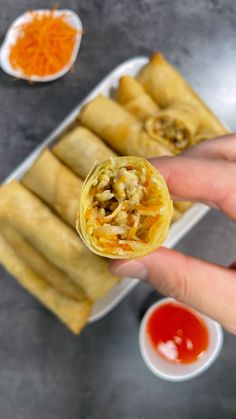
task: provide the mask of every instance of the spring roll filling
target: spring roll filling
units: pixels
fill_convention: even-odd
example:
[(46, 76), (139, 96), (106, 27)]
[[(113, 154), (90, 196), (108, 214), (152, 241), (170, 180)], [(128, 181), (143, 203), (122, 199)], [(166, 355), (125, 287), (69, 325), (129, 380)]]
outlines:
[(132, 165), (122, 167), (116, 166), (114, 162), (115, 167), (109, 168), (104, 168), (99, 174), (89, 191), (89, 202), (86, 212), (86, 229), (88, 234), (96, 247), (104, 253), (118, 254), (123, 255), (138, 249), (148, 243), (152, 234), (152, 230), (159, 221), (161, 217), (163, 204), (160, 192), (159, 180), (148, 173), (148, 168), (133, 167)]
[(171, 119), (168, 117), (163, 115), (162, 117), (155, 118), (153, 126), (154, 133), (159, 136), (166, 139), (170, 142), (177, 148), (181, 150), (185, 149), (189, 145), (191, 137), (189, 131), (186, 127), (183, 122), (177, 119)]

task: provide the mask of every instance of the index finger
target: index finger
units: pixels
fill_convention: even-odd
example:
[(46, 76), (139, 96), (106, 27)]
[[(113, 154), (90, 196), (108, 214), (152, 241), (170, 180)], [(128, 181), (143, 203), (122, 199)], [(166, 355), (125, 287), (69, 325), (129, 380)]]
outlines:
[(177, 197), (186, 200), (209, 203), (224, 211), (231, 218), (236, 219), (236, 166), (233, 162), (222, 160), (213, 160), (202, 158), (195, 158), (184, 156), (176, 157), (163, 157), (150, 160), (153, 165), (161, 172), (167, 183), (170, 192), (173, 197)]
[(183, 153), (185, 156), (199, 158), (223, 159), (236, 162), (236, 134), (230, 134), (205, 141), (204, 141), (189, 148)]

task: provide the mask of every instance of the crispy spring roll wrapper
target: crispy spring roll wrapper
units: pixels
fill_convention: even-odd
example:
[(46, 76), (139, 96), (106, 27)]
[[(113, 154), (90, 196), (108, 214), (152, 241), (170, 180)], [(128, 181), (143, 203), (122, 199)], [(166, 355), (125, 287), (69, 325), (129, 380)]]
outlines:
[(43, 256), (58, 268), (64, 271), (75, 283), (79, 285), (91, 300), (95, 300), (105, 295), (114, 285), (118, 281), (118, 277), (114, 276), (108, 271), (107, 262), (105, 259), (97, 257), (88, 250), (79, 239), (76, 233), (53, 213), (48, 207), (22, 185), (14, 181), (0, 187), (0, 221), (5, 222), (13, 228), (35, 247)]
[(91, 311), (92, 305), (88, 299), (80, 300), (70, 297), (66, 294), (60, 292), (55, 288), (44, 278), (30, 267), (14, 250), (7, 241), (0, 235), (0, 262), (11, 275), (13, 275), (20, 284), (40, 301), (58, 317), (63, 322), (64, 322), (73, 333), (78, 334), (85, 325)]
[(197, 144), (204, 141), (217, 137), (217, 133), (214, 132), (209, 130), (204, 130), (197, 132), (193, 139), (193, 144)]
[(183, 213), (175, 208), (175, 205), (174, 208), (173, 215), (171, 223), (173, 223), (180, 219), (183, 214)]
[(149, 117), (156, 115), (160, 109), (155, 101), (149, 95), (141, 84), (134, 78), (130, 76), (124, 76), (120, 78), (116, 99), (123, 106), (130, 112), (136, 116), (139, 120), (144, 121)]
[(78, 200), (82, 187), (83, 182), (71, 171), (56, 158), (47, 148), (39, 157), (23, 177), (22, 182), (24, 185), (36, 194), (52, 207), (61, 217), (74, 227), (76, 220), (76, 216), (78, 209)]
[(24, 238), (15, 230), (9, 226), (5, 223), (0, 225), (0, 233), (2, 236), (9, 244), (14, 250), (16, 254), (38, 274), (46, 280), (58, 291), (74, 299), (80, 300), (85, 299), (85, 295), (81, 288), (77, 285), (61, 270), (57, 268), (53, 265), (46, 259)]
[(79, 116), (81, 123), (93, 131), (102, 138), (114, 149), (119, 153), (125, 155), (135, 155), (147, 158), (165, 155), (171, 155), (171, 152), (164, 146), (151, 139), (143, 128), (143, 124), (129, 112), (124, 109), (119, 104), (105, 96), (99, 95), (94, 99), (87, 103), (82, 109)]
[(85, 178), (96, 161), (103, 161), (116, 156), (115, 152), (108, 147), (102, 140), (85, 127), (80, 126), (75, 128), (70, 132), (62, 137), (56, 145), (52, 149), (56, 156), (68, 166), (76, 173), (83, 178)]
[(90, 250), (97, 254), (111, 258), (134, 258), (146, 255), (161, 245), (167, 236), (173, 213), (173, 205), (165, 181), (157, 170), (144, 158), (129, 156), (127, 157), (118, 157), (96, 165), (89, 174), (84, 183), (81, 194), (80, 205), (77, 223), (77, 230)]
[(227, 132), (224, 126), (219, 122), (217, 118), (203, 102), (187, 83), (179, 72), (169, 63), (165, 59), (163, 55), (159, 53), (152, 54), (152, 56), (148, 64), (142, 68), (137, 78), (138, 80), (144, 87), (153, 99), (157, 102), (159, 106), (163, 108), (171, 106), (174, 102), (183, 101), (196, 108), (199, 114), (201, 128), (212, 130), (218, 134), (216, 135), (223, 135)]
[(193, 144), (193, 138), (199, 127), (200, 122), (197, 110), (189, 104), (181, 102), (176, 102), (171, 106), (161, 111), (155, 116), (147, 119), (145, 123), (145, 127), (150, 137), (169, 148), (174, 154), (180, 153)]
[(183, 212), (187, 210), (192, 206), (192, 202), (184, 201), (174, 201), (174, 206), (176, 210), (177, 208), (177, 211)]

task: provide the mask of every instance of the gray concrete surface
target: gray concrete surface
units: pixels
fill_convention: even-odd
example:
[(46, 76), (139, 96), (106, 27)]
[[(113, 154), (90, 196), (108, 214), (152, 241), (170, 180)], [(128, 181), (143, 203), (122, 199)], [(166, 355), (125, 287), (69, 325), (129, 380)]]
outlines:
[[(218, 360), (205, 374), (187, 383), (173, 384), (156, 379), (146, 368), (140, 356), (138, 346), (138, 330), (142, 312), (159, 296), (146, 285), (140, 285), (106, 318), (90, 326), (77, 338), (72, 336), (53, 316), (26, 293), (1, 268), (0, 295), (0, 419), (144, 419), (164, 418), (173, 419), (236, 419), (236, 364), (235, 337), (225, 333), (224, 347)], [(4, 178), (68, 113), (100, 79), (121, 62), (131, 57), (148, 54), (159, 49), (178, 67), (211, 107), (231, 129), (235, 131), (236, 85), (235, 81), (236, 63), (235, 43), (236, 35), (236, 2), (232, 0), (185, 0), (181, 1), (161, 0), (60, 0), (61, 7), (69, 7), (79, 13), (84, 23), (85, 32), (75, 72), (54, 83), (30, 86), (21, 81), (15, 81), (0, 71), (0, 179)], [(189, 254), (226, 265), (236, 259), (236, 226), (222, 215), (212, 211), (176, 247)], [(0, 0), (0, 41), (13, 19), (27, 9), (52, 6), (55, 1)]]

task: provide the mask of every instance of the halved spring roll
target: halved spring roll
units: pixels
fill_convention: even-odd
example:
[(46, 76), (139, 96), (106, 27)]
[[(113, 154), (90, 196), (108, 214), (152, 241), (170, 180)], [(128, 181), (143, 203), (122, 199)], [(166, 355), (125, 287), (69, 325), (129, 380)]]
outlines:
[[(193, 107), (182, 103), (176, 103), (175, 106), (168, 108), (164, 111), (161, 111), (157, 104), (147, 93), (141, 84), (136, 79), (129, 76), (123, 76), (120, 80), (117, 92), (117, 101), (140, 120), (144, 122), (146, 121), (146, 128), (148, 133), (151, 137), (167, 147), (169, 149), (175, 154), (183, 150), (193, 142), (193, 136), (195, 133), (199, 124), (199, 119)], [(183, 215), (178, 211), (178, 203), (176, 209), (174, 201), (174, 211), (173, 222)], [(187, 202), (189, 208), (192, 204)], [(184, 211), (187, 207), (181, 210)]]
[(67, 294), (60, 292), (55, 288), (37, 272), (35, 271), (16, 253), (14, 248), (0, 235), (0, 263), (5, 267), (8, 272), (14, 276), (21, 285), (39, 300), (55, 314), (66, 324), (73, 333), (78, 334), (84, 326), (89, 316), (92, 306), (88, 299), (80, 300), (68, 296)]
[(159, 112), (157, 115), (147, 119), (145, 123), (145, 127), (150, 137), (169, 148), (174, 154), (180, 153), (193, 144), (193, 137), (196, 133), (199, 127), (199, 117), (196, 108), (188, 104), (181, 102), (176, 102), (171, 106)]
[(79, 126), (63, 136), (59, 141), (52, 149), (56, 156), (68, 166), (76, 173), (83, 178), (85, 178), (95, 162), (96, 161), (101, 161), (106, 160), (111, 157), (115, 157), (116, 156), (115, 152), (108, 147), (102, 140), (85, 127)]
[(114, 101), (105, 96), (99, 95), (94, 99), (87, 103), (82, 109), (79, 116), (81, 123), (93, 131), (102, 138), (114, 149), (119, 153), (125, 155), (135, 155), (146, 158), (155, 157), (163, 155), (171, 155), (171, 152), (164, 146), (151, 139), (145, 131), (144, 131), (142, 122), (140, 121)]
[(88, 248), (97, 254), (112, 258), (133, 258), (145, 255), (157, 248), (163, 243), (167, 235), (173, 212), (173, 207), (165, 181), (157, 170), (144, 158), (130, 156), (128, 157), (120, 157), (106, 161), (95, 166), (86, 179), (81, 194), (80, 207), (77, 224), (77, 229)]
[(163, 108), (168, 107), (179, 101), (181, 102), (185, 102), (197, 109), (200, 119), (201, 128), (215, 131), (218, 135), (222, 135), (227, 132), (224, 126), (219, 122), (217, 118), (192, 89), (172, 65), (166, 61), (162, 54), (156, 52), (151, 58), (148, 64), (142, 68), (137, 78), (139, 82), (143, 85), (146, 90), (155, 101)]
[(134, 78), (130, 76), (124, 76), (120, 79), (116, 98), (119, 103), (123, 106), (130, 112), (136, 116), (139, 120), (144, 121), (149, 117), (154, 116), (158, 113), (159, 109), (157, 104), (146, 91), (140, 83)]
[(2, 236), (9, 244), (14, 250), (17, 255), (37, 273), (44, 278), (58, 291), (69, 296), (74, 299), (79, 300), (85, 299), (85, 295), (81, 288), (70, 279), (67, 274), (53, 265), (39, 252), (22, 236), (15, 230), (6, 223), (0, 223), (0, 233)]
[(107, 267), (107, 261), (92, 254), (83, 244), (75, 232), (70, 227), (66, 225), (45, 205), (22, 185), (14, 181), (0, 187), (0, 220), (7, 223), (26, 239), (30, 243), (47, 259), (53, 264), (64, 272), (77, 284), (81, 287), (90, 299), (95, 300), (102, 297), (112, 288), (119, 278), (110, 274)]
[(78, 200), (82, 187), (83, 182), (54, 156), (50, 151), (46, 149), (42, 153), (23, 177), (22, 183), (46, 202), (65, 220), (75, 228), (76, 217), (78, 206)]

